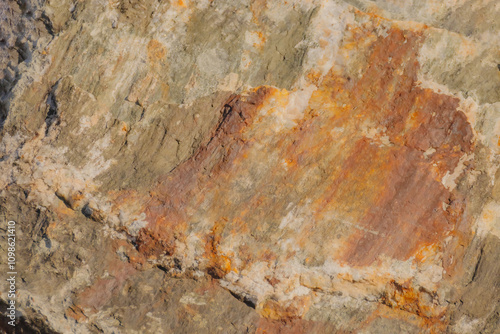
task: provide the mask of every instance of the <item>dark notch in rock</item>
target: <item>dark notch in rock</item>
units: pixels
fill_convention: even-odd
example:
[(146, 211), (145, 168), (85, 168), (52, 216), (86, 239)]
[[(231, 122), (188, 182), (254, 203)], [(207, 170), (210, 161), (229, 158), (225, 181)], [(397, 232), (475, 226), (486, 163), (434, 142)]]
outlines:
[(59, 120), (59, 116), (57, 107), (57, 103), (55, 94), (59, 81), (58, 82), (57, 81), (52, 87), (50, 91), (47, 96), (46, 103), (48, 107), (48, 111), (45, 120), (46, 126), (45, 135), (47, 136), (51, 126), (55, 123)]
[(58, 333), (51, 329), (47, 323), (47, 319), (33, 318), (27, 319), (23, 316), (17, 317), (15, 322), (15, 326), (12, 326), (7, 323), (11, 320), (6, 316), (8, 304), (0, 298), (0, 333), (14, 334), (15, 333), (54, 334)]
[(39, 209), (36, 209), (36, 213), (37, 217), (36, 221), (31, 227), (30, 235), (34, 236), (33, 237), (33, 243), (35, 243), (41, 240), (46, 237), (47, 237), (47, 229), (49, 225), (49, 218), (46, 213), (46, 212)]
[(45, 27), (47, 31), (51, 36), (55, 36), (53, 25), (50, 19), (46, 14), (47, 13), (43, 12), (39, 20), (42, 22)]
[(253, 296), (243, 293), (240, 295), (235, 292), (231, 291), (229, 291), (233, 297), (234, 297), (242, 302), (249, 307), (255, 309), (257, 304), (257, 298)]

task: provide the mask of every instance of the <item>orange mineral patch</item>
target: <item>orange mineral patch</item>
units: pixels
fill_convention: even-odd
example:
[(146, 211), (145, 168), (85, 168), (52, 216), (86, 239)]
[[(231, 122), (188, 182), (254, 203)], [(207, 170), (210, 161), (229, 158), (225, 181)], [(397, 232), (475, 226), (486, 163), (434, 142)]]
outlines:
[(281, 303), (272, 299), (266, 300), (263, 304), (259, 309), (259, 313), (266, 318), (275, 320), (284, 319), (291, 320), (289, 319), (301, 318), (305, 313), (309, 307), (311, 302), (309, 296), (304, 297), (296, 297), (292, 300), (285, 303)]
[[(443, 239), (460, 237), (468, 223), (463, 214), (467, 201), (457, 190), (451, 191), (442, 184), (443, 177), (455, 170), (461, 158), (474, 152), (473, 133), (465, 115), (458, 109), (458, 99), (419, 87), (417, 80), (418, 52), (423, 39), (421, 33), (390, 28), (383, 37), (375, 35), (376, 24), (355, 29), (345, 38), (342, 52), (348, 57), (353, 52), (370, 55), (360, 65), (359, 75), (350, 74), (348, 60), (344, 68), (333, 70), (323, 77), (310, 73), (309, 78), (317, 87), (310, 93), (262, 87), (244, 94), (231, 96), (222, 106), (219, 122), (194, 155), (161, 179), (147, 201), (141, 200), (148, 225), (140, 231), (136, 242), (139, 251), (152, 260), (166, 254), (175, 256), (175, 244), (195, 235), (205, 244), (201, 268), (214, 277), (223, 278), (231, 271), (243, 273), (257, 263), (267, 263), (268, 268), (284, 266), (293, 259), (307, 266), (322, 266), (327, 260), (357, 268), (375, 265), (388, 259), (393, 260), (424, 262), (434, 254), (458, 244), (452, 241), (447, 247)], [(389, 307), (396, 301), (401, 309), (424, 315), (433, 314), (419, 298), (426, 295), (409, 287), (399, 289), (395, 288), (393, 296), (385, 298)], [(292, 310), (272, 299), (262, 310), (270, 318), (291, 317)], [(390, 284), (390, 273), (376, 284)], [(451, 263), (445, 262), (446, 272), (453, 272)], [(462, 223), (458, 234), (457, 223)]]
[[(223, 246), (227, 231), (241, 231), (242, 222), (251, 231), (250, 236), (243, 232), (242, 237), (255, 245), (249, 249), (274, 251), (274, 243), (284, 235), (295, 240), (300, 247), (306, 247), (304, 257), (334, 258), (355, 266), (371, 265), (383, 256), (406, 261), (425, 245), (439, 242), (454, 229), (455, 213), (442, 207), (451, 205), (450, 192), (440, 182), (445, 173), (453, 171), (461, 157), (473, 151), (472, 130), (464, 114), (457, 110), (458, 102), (454, 97), (438, 94), (417, 86), (417, 53), (421, 40), (419, 33), (390, 29), (387, 37), (365, 43), (372, 49), (364, 74), (356, 79), (341, 73), (330, 72), (312, 95), (302, 116), (293, 116), (296, 126), (276, 132), (271, 130), (288, 113), (290, 93), (264, 87), (248, 95), (232, 97), (223, 108), (220, 122), (208, 142), (192, 157), (159, 184), (157, 199), (151, 201), (147, 208), (151, 232), (142, 231), (138, 246), (149, 254), (158, 246), (169, 254), (174, 240), (189, 231), (211, 230), (215, 221), (227, 220), (217, 242)], [(291, 222), (295, 230), (280, 230), (290, 205), (307, 206), (311, 216), (298, 224)], [(254, 251), (253, 259), (267, 259), (261, 251)], [(197, 217), (209, 218), (208, 226), (196, 222)], [(423, 155), (429, 148), (435, 151), (428, 156)], [(363, 38), (362, 31), (356, 31), (357, 38)], [(372, 39), (372, 32), (366, 32), (367, 39)], [(162, 235), (160, 244), (154, 240)], [(318, 241), (312, 248), (310, 240)]]
[(81, 322), (86, 320), (87, 318), (85, 315), (85, 314), (82, 309), (78, 306), (77, 305), (73, 305), (66, 309), (65, 315), (66, 317), (70, 317), (74, 319), (78, 322)]
[(149, 61), (153, 63), (157, 62), (162, 61), (165, 59), (167, 51), (166, 50), (165, 46), (155, 39), (153, 39), (148, 43), (147, 48), (147, 52)]

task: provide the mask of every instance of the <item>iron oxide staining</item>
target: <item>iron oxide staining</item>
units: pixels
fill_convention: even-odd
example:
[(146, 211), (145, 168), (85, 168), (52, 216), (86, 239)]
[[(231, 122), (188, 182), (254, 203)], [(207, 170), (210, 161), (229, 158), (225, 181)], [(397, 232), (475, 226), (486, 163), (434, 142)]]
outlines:
[[(159, 181), (144, 208), (148, 225), (139, 234), (137, 240), (138, 250), (151, 259), (160, 261), (165, 256), (178, 256), (177, 249), (197, 248), (181, 267), (202, 270), (217, 279), (223, 279), (232, 272), (241, 275), (259, 275), (254, 269), (264, 262), (270, 268), (284, 268), (294, 263), (315, 263), (320, 266), (329, 261), (351, 268), (376, 267), (384, 261), (429, 261), (420, 251), (425, 247), (436, 257), (446, 246), (443, 240), (453, 235), (457, 221), (461, 219), (467, 202), (462, 196), (444, 186), (442, 180), (446, 175), (454, 172), (462, 158), (474, 152), (473, 133), (465, 115), (458, 109), (458, 99), (419, 87), (417, 76), (419, 65), (416, 59), (422, 40), (421, 33), (391, 27), (384, 37), (372, 38), (372, 32), (361, 29), (352, 33), (359, 40), (372, 39), (358, 44), (371, 49), (365, 64), (359, 65), (362, 76), (354, 77), (338, 70), (312, 80), (317, 86), (310, 96), (263, 86), (246, 94), (231, 96), (221, 107), (219, 122), (195, 154)], [(307, 312), (291, 299), (283, 304), (266, 297), (255, 304), (258, 310), (272, 318), (301, 316)], [(425, 315), (436, 316), (418, 299), (418, 310), (426, 309)], [(276, 288), (283, 288), (292, 281), (280, 277)], [(386, 281), (371, 283), (390, 287), (391, 274), (387, 273)], [(411, 303), (401, 309), (413, 311)], [(404, 289), (412, 292), (413, 286)]]

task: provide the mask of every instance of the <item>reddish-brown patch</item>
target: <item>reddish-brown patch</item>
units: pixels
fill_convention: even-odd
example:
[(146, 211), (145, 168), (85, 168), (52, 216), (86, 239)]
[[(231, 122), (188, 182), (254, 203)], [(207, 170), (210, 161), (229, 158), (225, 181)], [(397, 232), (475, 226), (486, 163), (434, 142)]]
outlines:
[(256, 325), (257, 327), (255, 334), (298, 334), (321, 333), (330, 333), (343, 334), (352, 333), (352, 331), (346, 331), (336, 328), (333, 323), (312, 321), (300, 319), (290, 319), (274, 320), (266, 318), (260, 318)]
[[(282, 99), (279, 92), (263, 88), (245, 97), (232, 96), (223, 108), (220, 122), (198, 152), (161, 181), (146, 209), (149, 225), (138, 237), (139, 251), (155, 258), (163, 253), (172, 254), (175, 240), (183, 240), (191, 225), (191, 217), (197, 213), (216, 222), (226, 218), (225, 228), (231, 233), (242, 233), (252, 226), (251, 234), (259, 245), (246, 251), (242, 247), (235, 253), (244, 264), (258, 260), (271, 262), (277, 259), (269, 240), (270, 233), (282, 219), (291, 193), (303, 190), (295, 188), (310, 170), (322, 171), (312, 182), (317, 182), (317, 186), (305, 184), (304, 196), (310, 198), (314, 219), (300, 226), (297, 244), (306, 249), (312, 247), (308, 239), (318, 233), (317, 238), (326, 238), (314, 230), (319, 221), (325, 224), (333, 215), (349, 226), (350, 232), (339, 235), (345, 247), (334, 257), (349, 264), (359, 266), (370, 265), (382, 256), (404, 260), (412, 256), (423, 246), (438, 242), (454, 230), (463, 202), (453, 202), (451, 194), (440, 182), (445, 173), (453, 171), (462, 155), (473, 152), (472, 130), (465, 116), (459, 111), (457, 99), (418, 87), (417, 79), (417, 54), (422, 38), (419, 33), (390, 28), (386, 37), (376, 37), (369, 28), (352, 29), (358, 43), (371, 49), (364, 75), (355, 79), (332, 72), (322, 80), (319, 89), (313, 95), (304, 118), (292, 130), (271, 134), (262, 124), (264, 116), (255, 117), (260, 105), (270, 93)], [(234, 187), (235, 180), (248, 178), (259, 165), (255, 145), (266, 142), (273, 137), (272, 146), (262, 146), (260, 155), (264, 158), (267, 153), (277, 155), (276, 166), (266, 170), (247, 193)], [(207, 256), (217, 278), (229, 270), (230, 259), (221, 257), (216, 248), (225, 236), (214, 227), (207, 235)], [(379, 129), (378, 139), (363, 136), (364, 127)], [(211, 194), (210, 207), (203, 213), (198, 209), (207, 199), (206, 194)], [(342, 128), (343, 135), (332, 141), (331, 129)], [(322, 256), (328, 256), (328, 244), (324, 244)], [(424, 153), (431, 148), (435, 151), (426, 157)], [(381, 143), (384, 136), (389, 144)], [(233, 198), (247, 198), (244, 202)], [(288, 167), (283, 172), (282, 163)]]
[[(274, 131), (273, 109), (260, 114), (263, 103), (287, 104), (288, 92), (263, 87), (245, 96), (232, 96), (221, 108), (220, 121), (196, 153), (171, 173), (161, 178), (149, 198), (142, 200), (149, 225), (140, 232), (137, 242), (139, 251), (150, 258), (174, 254), (176, 241), (185, 241), (189, 234), (200, 236), (205, 242), (204, 267), (213, 277), (222, 278), (231, 270), (243, 270), (258, 261), (280, 266), (292, 257), (303, 256), (306, 264), (328, 259), (337, 260), (351, 266), (369, 266), (384, 258), (403, 260), (427, 261), (424, 249), (433, 252), (447, 251), (443, 240), (450, 235), (460, 242), (467, 242), (468, 219), (463, 215), (467, 200), (457, 189), (451, 192), (441, 184), (443, 176), (454, 171), (462, 157), (474, 151), (472, 128), (464, 114), (458, 110), (458, 99), (419, 87), (417, 79), (418, 53), (422, 40), (421, 33), (389, 28), (385, 37), (377, 36), (372, 25), (352, 30), (352, 36), (345, 38), (344, 51), (369, 54), (365, 66), (356, 64), (362, 75), (351, 78), (348, 70), (332, 72), (322, 78), (310, 72), (310, 80), (318, 84), (301, 119), (296, 121), (296, 127)], [(422, 315), (430, 314), (411, 290), (403, 289), (386, 298), (389, 306), (395, 299), (401, 300), (397, 307)], [(262, 307), (262, 314), (274, 319), (298, 317), (302, 311), (293, 306), (270, 300)], [(222, 254), (220, 248), (236, 245), (228, 254)], [(444, 264), (447, 271), (453, 268), (452, 262)], [(279, 243), (285, 239), (291, 247)], [(234, 268), (236, 262), (242, 267)]]
[(141, 229), (137, 238), (137, 249), (148, 258), (156, 258), (163, 254), (168, 255), (172, 255), (174, 251), (174, 241), (170, 238), (166, 240), (162, 238), (162, 236), (155, 232), (150, 230), (145, 229)]
[[(147, 229), (142, 230), (137, 241), (138, 249), (145, 252), (150, 256), (156, 257), (163, 253), (171, 253), (176, 238), (183, 240), (186, 231), (191, 201), (199, 197), (202, 191), (210, 182), (210, 176), (219, 174), (228, 169), (238, 153), (242, 142), (241, 131), (252, 122), (256, 111), (267, 95), (267, 88), (260, 88), (246, 97), (231, 96), (222, 109), (220, 121), (209, 137), (196, 154), (159, 182), (153, 198), (149, 200), (146, 208), (147, 220), (149, 224)], [(208, 245), (212, 244), (211, 232), (207, 232)], [(218, 257), (222, 262), (227, 263), (224, 259)], [(213, 251), (206, 254), (214, 254)]]
[(259, 313), (266, 318), (275, 320), (284, 319), (288, 319), (288, 320), (300, 318), (306, 313), (310, 306), (311, 302), (311, 296), (304, 296), (300, 297), (294, 297), (292, 301), (280, 302), (270, 299), (266, 300), (260, 308)]
[(147, 52), (149, 61), (153, 63), (161, 61), (164, 61), (166, 56), (167, 51), (163, 44), (162, 44), (157, 40), (153, 39), (148, 43), (147, 48)]
[(65, 316), (68, 317), (75, 319), (77, 322), (81, 322), (86, 320), (88, 318), (80, 307), (76, 305), (73, 305), (68, 308), (67, 308), (65, 312)]
[[(422, 316), (416, 317), (415, 314), (408, 310), (414, 307), (411, 307), (406, 309), (398, 304), (394, 305), (388, 305), (383, 302), (377, 308), (363, 323), (358, 326), (358, 331), (366, 331), (367, 327), (369, 327), (372, 322), (381, 318), (394, 319), (401, 322), (405, 322), (408, 324), (421, 329), (422, 331), (434, 334), (442, 333), (446, 332), (446, 323), (441, 320), (443, 320), (442, 315), (433, 317), (428, 317)], [(414, 292), (399, 292), (408, 297), (409, 298), (399, 297), (403, 305), (405, 301), (411, 300), (414, 301)], [(388, 295), (392, 294), (389, 290)]]
[(273, 276), (266, 276), (265, 278), (268, 283), (272, 285), (271, 286), (275, 287), (276, 285), (280, 283), (280, 280)]
[[(354, 145), (350, 157), (341, 165), (341, 172), (335, 175), (329, 189), (320, 200), (322, 209), (326, 205), (339, 205), (354, 209), (356, 213), (366, 212), (360, 220), (361, 229), (352, 235), (342, 257), (346, 262), (356, 265), (370, 265), (382, 254), (399, 259), (407, 259), (424, 244), (436, 242), (454, 228), (455, 213), (442, 210), (443, 203), (450, 204), (450, 193), (439, 181), (448, 172), (452, 172), (463, 154), (472, 152), (472, 130), (464, 114), (457, 110), (458, 100), (452, 97), (435, 93), (417, 86), (417, 53), (421, 38), (419, 34), (391, 29), (386, 38), (379, 38), (374, 42), (366, 71), (360, 80), (341, 81), (327, 78), (323, 90), (331, 92), (332, 98), (349, 105), (349, 110), (339, 117), (344, 124), (356, 118), (361, 122), (368, 121), (386, 129), (385, 134), (393, 146), (389, 148), (381, 148), (376, 144), (363, 138)], [(422, 153), (433, 147), (436, 151), (427, 160)], [(347, 205), (341, 194), (359, 194), (358, 198), (349, 197)]]
[(103, 250), (103, 255), (106, 256), (102, 259), (105, 264), (105, 269), (108, 275), (104, 275), (96, 279), (91, 286), (82, 291), (77, 297), (77, 303), (82, 310), (89, 309), (89, 312), (96, 312), (109, 302), (113, 296), (120, 292), (120, 290), (126, 279), (132, 275), (137, 271), (131, 263), (120, 260), (116, 254), (116, 250), (121, 241), (114, 241), (110, 248)]
[[(389, 284), (382, 297), (382, 303), (393, 308), (397, 308), (421, 316), (431, 323), (436, 322), (444, 314), (436, 314), (436, 307), (432, 308), (428, 305), (432, 305), (432, 299), (436, 298), (435, 293), (421, 289), (417, 291), (412, 287), (410, 282), (406, 282), (402, 284), (398, 284), (397, 282), (391, 281)], [(441, 312), (443, 312), (445, 308), (441, 308)], [(431, 303), (428, 303), (430, 299)]]
[(381, 189), (372, 189), (377, 192), (377, 197), (360, 222), (361, 227), (374, 232), (370, 233), (360, 230), (351, 237), (350, 248), (344, 250), (343, 258), (351, 264), (362, 265), (368, 265), (372, 263), (382, 254), (398, 259), (406, 259), (413, 254), (424, 244), (436, 242), (440, 240), (446, 232), (451, 231), (453, 227), (447, 213), (442, 210), (442, 203), (449, 202), (449, 193), (440, 182), (436, 181), (428, 168), (430, 164), (423, 159), (420, 153), (405, 147), (389, 149), (384, 166), (388, 172), (384, 175)]

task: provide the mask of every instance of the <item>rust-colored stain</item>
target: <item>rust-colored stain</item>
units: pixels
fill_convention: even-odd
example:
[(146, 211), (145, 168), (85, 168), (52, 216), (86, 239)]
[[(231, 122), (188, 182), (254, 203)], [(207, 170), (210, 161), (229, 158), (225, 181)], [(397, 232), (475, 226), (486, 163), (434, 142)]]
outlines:
[[(204, 216), (212, 221), (205, 232), (209, 241), (215, 223), (225, 216), (227, 222), (217, 238), (224, 239), (225, 233), (241, 231), (242, 222), (254, 237), (253, 241), (265, 248), (271, 248), (268, 243), (276, 232), (290, 202), (301, 204), (308, 197), (312, 218), (297, 227), (297, 234), (289, 234), (305, 245), (312, 236), (324, 241), (323, 254), (356, 266), (372, 265), (382, 255), (403, 261), (412, 256), (424, 245), (440, 241), (453, 230), (457, 212), (443, 209), (443, 204), (450, 207), (452, 200), (450, 193), (440, 182), (446, 173), (452, 173), (461, 157), (473, 151), (472, 130), (464, 114), (457, 110), (458, 102), (455, 98), (434, 93), (417, 85), (417, 51), (422, 39), (419, 34), (392, 28), (385, 39), (381, 37), (372, 42), (372, 52), (363, 75), (358, 80), (332, 72), (322, 80), (318, 90), (313, 93), (304, 117), (291, 129), (270, 134), (265, 118), (259, 111), (267, 98), (281, 99), (280, 92), (272, 88), (263, 88), (244, 96), (233, 96), (223, 108), (220, 124), (199, 152), (160, 182), (155, 196), (146, 209), (150, 225), (138, 236), (139, 249), (150, 255), (161, 251), (171, 255), (175, 239), (183, 239), (188, 231), (198, 230), (193, 218)], [(332, 223), (348, 226), (339, 236), (344, 245), (341, 253), (331, 254), (328, 243), (329, 234), (315, 236), (316, 224)], [(364, 124), (384, 131), (369, 139), (363, 132)], [(271, 261), (269, 256), (257, 251), (258, 246), (248, 258)], [(244, 182), (252, 182), (246, 190)], [(334, 129), (344, 129), (337, 134)], [(202, 205), (208, 199), (210, 205)], [(430, 148), (432, 153), (424, 154)]]
[(285, 305), (275, 300), (269, 299), (264, 302), (260, 311), (260, 314), (266, 318), (275, 320), (284, 319), (293, 319), (300, 318), (305, 314), (311, 303), (311, 296), (305, 296), (303, 297), (294, 297), (290, 302)]
[(346, 334), (353, 332), (334, 327), (331, 323), (307, 320), (297, 318), (276, 320), (268, 318), (260, 318), (256, 325), (255, 334), (298, 334), (321, 333), (327, 333)]
[[(199, 196), (205, 181), (210, 186), (210, 173), (220, 173), (225, 169), (229, 169), (231, 163), (238, 151), (231, 149), (235, 142), (241, 144), (241, 131), (251, 120), (255, 110), (267, 94), (268, 88), (260, 88), (253, 95), (243, 98), (232, 97), (223, 108), (221, 119), (208, 141), (195, 156), (191, 158), (160, 182), (154, 198), (150, 200), (146, 209), (147, 219), (150, 224), (147, 230), (153, 231), (155, 235), (160, 236), (165, 244), (174, 244), (176, 239), (183, 239), (188, 228), (188, 218), (193, 209), (188, 209), (191, 203), (203, 200)], [(144, 237), (153, 235), (142, 231), (137, 241), (139, 248), (150, 249), (156, 247), (150, 247), (151, 239)], [(206, 234), (206, 240), (209, 240), (209, 244), (213, 244), (214, 232), (214, 226), (210, 226)], [(221, 161), (214, 161), (209, 157), (220, 157)], [(158, 247), (159, 252), (169, 250)], [(202, 171), (208, 171), (205, 175), (201, 174)], [(224, 221), (221, 217), (218, 221)]]
[(174, 250), (174, 242), (170, 239), (165, 240), (159, 233), (155, 233), (154, 231), (142, 229), (139, 233), (138, 238), (139, 241), (137, 249), (148, 258), (154, 257), (155, 258), (159, 256), (164, 254), (168, 255), (172, 255)]
[(411, 286), (410, 282), (406, 282), (400, 285), (392, 280), (382, 299), (382, 303), (391, 307), (396, 308), (419, 315), (423, 318), (427, 318), (430, 321), (438, 319), (442, 314), (436, 315), (436, 310), (429, 307), (427, 302), (423, 300), (424, 298), (432, 300), (435, 296), (432, 292), (426, 291), (423, 289), (416, 291)]
[[(127, 278), (137, 272), (133, 263), (119, 260), (115, 252), (119, 246), (131, 246), (122, 240), (113, 240), (113, 242), (107, 250), (102, 253), (106, 255), (102, 260), (105, 264), (107, 274), (95, 279), (93, 284), (78, 294), (76, 299), (78, 308), (73, 308), (73, 312), (69, 311), (72, 315), (79, 316), (78, 310), (84, 310), (81, 313), (87, 316), (96, 312), (108, 303), (115, 295), (119, 293)], [(136, 262), (141, 262), (137, 258)]]
[[(231, 96), (221, 108), (220, 121), (194, 155), (158, 181), (156, 188), (138, 200), (143, 206), (148, 226), (141, 230), (136, 241), (138, 251), (150, 259), (158, 259), (163, 255), (175, 255), (177, 244), (196, 234), (205, 244), (204, 260), (199, 262), (202, 269), (216, 278), (222, 278), (231, 271), (240, 272), (256, 262), (280, 264), (300, 255), (303, 263), (323, 262), (329, 259), (354, 267), (375, 265), (384, 259), (426, 261), (426, 250), (432, 253), (445, 249), (444, 239), (449, 236), (457, 238), (457, 221), (466, 219), (463, 214), (467, 201), (457, 190), (451, 191), (442, 184), (443, 177), (454, 172), (461, 158), (474, 152), (473, 133), (465, 115), (458, 109), (458, 100), (451, 96), (436, 93), (418, 85), (418, 51), (423, 40), (422, 33), (390, 28), (384, 37), (375, 35), (372, 28), (352, 28), (342, 47), (347, 59), (351, 51), (369, 55), (359, 75), (351, 75), (347, 69), (332, 71), (323, 77), (313, 71), (306, 77), (317, 86), (301, 116), (281, 122), (280, 109), (294, 107), (288, 102), (292, 93), (269, 87), (261, 87), (245, 94)], [(427, 310), (419, 299), (421, 294), (403, 286), (395, 286), (394, 293), (383, 300), (387, 305), (428, 317), (435, 317), (437, 311)], [(260, 312), (271, 319), (300, 317), (304, 311), (269, 299)], [(158, 43), (151, 41), (148, 50), (151, 58), (160, 59), (165, 55)], [(281, 243), (286, 241), (300, 248), (300, 252)], [(268, 281), (273, 285), (280, 283), (272, 277)], [(445, 269), (451, 272), (454, 266), (448, 263)], [(261, 2), (255, 12), (266, 6)], [(239, 240), (236, 247), (230, 240)]]
[(251, 2), (250, 7), (251, 12), (252, 10), (252, 22), (258, 24), (260, 24), (260, 20), (262, 17), (262, 13), (266, 10), (267, 6), (267, 0), (256, 0)]
[(205, 257), (209, 259), (209, 263), (207, 271), (212, 277), (217, 278), (223, 278), (231, 269), (231, 263), (230, 259), (226, 256), (220, 253), (218, 249), (219, 244), (221, 240), (221, 237), (226, 221), (224, 218), (221, 222), (216, 222), (210, 234), (206, 237), (205, 252)]
[(148, 43), (147, 48), (147, 52), (149, 61), (153, 63), (157, 62), (162, 61), (165, 59), (167, 51), (166, 50), (165, 46), (157, 40), (153, 39)]
[(81, 308), (77, 305), (73, 305), (66, 309), (65, 315), (66, 317), (70, 317), (74, 319), (78, 322), (82, 322), (86, 320), (88, 318), (87, 317)]

